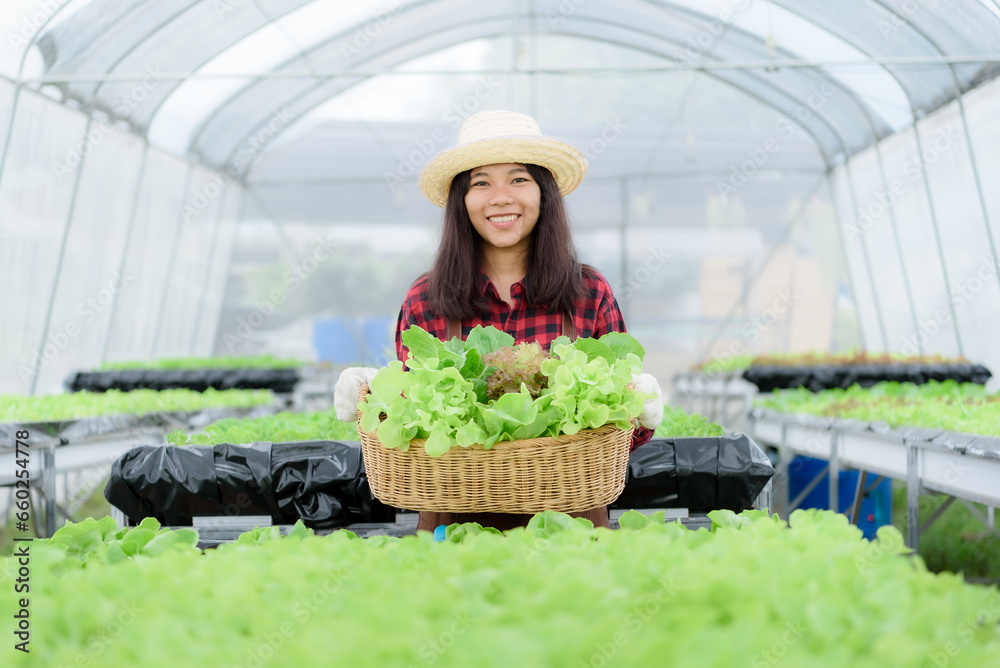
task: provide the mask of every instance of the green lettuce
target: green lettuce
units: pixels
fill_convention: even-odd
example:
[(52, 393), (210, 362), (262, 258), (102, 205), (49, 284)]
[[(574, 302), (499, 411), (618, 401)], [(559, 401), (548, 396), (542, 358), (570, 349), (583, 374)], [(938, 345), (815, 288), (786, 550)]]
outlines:
[(550, 354), (537, 365), (544, 380), (541, 387), (519, 383), (519, 391), (510, 391), (490, 399), (486, 384), (497, 375), (498, 367), (484, 362), (485, 357), (500, 365), (504, 360), (523, 361), (523, 355), (501, 353), (515, 345), (512, 336), (494, 328), (477, 326), (464, 342), (456, 338), (444, 343), (417, 326), (402, 332), (402, 342), (409, 349), (408, 371), (397, 361), (378, 371), (370, 385), (371, 394), (360, 405), (362, 430), (375, 434), (386, 447), (407, 450), (412, 439), (424, 439), (427, 454), (438, 457), (453, 447), (467, 447), (477, 443), (491, 448), (496, 442), (575, 433), (612, 424), (627, 430), (649, 396), (630, 388), (634, 375), (642, 372), (643, 348), (631, 335), (620, 333), (608, 334), (600, 340), (557, 338), (550, 347)]

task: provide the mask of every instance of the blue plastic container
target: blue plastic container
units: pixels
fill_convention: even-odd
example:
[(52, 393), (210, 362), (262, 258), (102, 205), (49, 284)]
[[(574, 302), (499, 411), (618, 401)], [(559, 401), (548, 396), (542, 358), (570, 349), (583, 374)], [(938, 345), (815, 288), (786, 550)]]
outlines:
[(340, 364), (353, 364), (361, 361), (362, 355), (358, 345), (358, 338), (352, 329), (354, 325), (350, 319), (335, 317), (334, 318), (318, 319), (314, 321), (314, 332), (313, 341), (319, 361), (329, 361)]
[[(862, 502), (858, 520), (858, 524), (867, 539), (874, 539), (878, 527), (892, 523), (892, 481), (886, 478), (871, 490)], [(789, 498), (794, 500), (799, 494), (820, 472), (827, 463), (823, 460), (800, 456), (792, 460), (789, 465)], [(846, 470), (839, 473), (838, 492), (839, 512), (847, 512), (853, 500), (860, 472), (853, 470)], [(806, 497), (799, 507), (808, 508), (829, 509), (829, 473), (825, 473), (821, 480)], [(874, 474), (868, 475), (866, 487), (874, 481)]]
[(338, 364), (361, 364), (378, 367), (384, 366), (395, 357), (394, 338), (395, 318), (386, 316), (377, 317), (335, 317), (314, 320), (313, 343), (319, 360), (332, 362)]

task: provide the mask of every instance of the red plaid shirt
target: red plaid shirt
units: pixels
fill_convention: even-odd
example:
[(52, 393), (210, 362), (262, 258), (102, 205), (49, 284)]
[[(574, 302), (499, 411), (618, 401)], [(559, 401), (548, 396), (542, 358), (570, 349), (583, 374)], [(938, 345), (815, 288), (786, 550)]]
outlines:
[[(563, 313), (529, 305), (524, 296), (525, 289), (520, 281), (511, 286), (512, 307), (501, 298), (496, 288), (484, 272), (482, 278), (483, 291), (491, 305), (488, 318), (462, 320), (462, 339), (466, 338), (476, 325), (491, 326), (511, 334), (517, 343), (535, 341), (547, 349), (553, 340), (562, 334)], [(626, 332), (623, 318), (610, 286), (600, 273), (592, 276), (584, 273), (586, 295), (576, 304), (571, 317), (578, 337), (598, 338), (609, 332)], [(397, 321), (395, 340), (398, 359), (405, 364), (409, 351), (402, 345), (401, 333), (415, 324), (441, 340), (447, 340), (448, 320), (433, 313), (429, 306), (428, 279), (425, 275), (412, 284), (404, 300)], [(652, 438), (653, 430), (637, 426), (634, 434), (632, 450)]]

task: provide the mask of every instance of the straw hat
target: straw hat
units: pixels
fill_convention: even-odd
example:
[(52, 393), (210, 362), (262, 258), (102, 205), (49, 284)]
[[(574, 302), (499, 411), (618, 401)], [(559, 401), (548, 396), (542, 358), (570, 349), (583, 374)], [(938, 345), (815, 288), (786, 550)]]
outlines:
[(579, 149), (568, 142), (542, 134), (536, 121), (528, 115), (509, 111), (485, 111), (473, 115), (465, 120), (460, 128), (457, 145), (439, 153), (426, 164), (420, 175), (420, 187), (423, 194), (436, 205), (445, 208), (452, 180), (455, 175), (477, 166), (505, 163), (537, 164), (546, 168), (552, 173), (562, 195), (567, 195), (579, 185), (587, 169), (587, 161)]

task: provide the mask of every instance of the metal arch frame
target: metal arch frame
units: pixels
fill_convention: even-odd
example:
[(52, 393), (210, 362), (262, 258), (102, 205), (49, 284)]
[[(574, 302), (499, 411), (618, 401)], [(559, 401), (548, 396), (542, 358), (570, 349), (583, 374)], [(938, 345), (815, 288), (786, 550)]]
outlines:
[[(990, 241), (992, 251), (995, 261), (997, 256), (996, 252), (996, 248), (990, 226), (989, 214), (986, 208), (981, 185), (979, 181), (978, 167), (976, 161), (974, 149), (972, 145), (969, 133), (968, 125), (961, 99), (962, 91), (953, 66), (949, 64), (949, 68), (952, 73), (958, 100), (959, 102), (964, 131), (974, 174), (978, 194), (986, 228), (987, 236)], [(10, 125), (8, 129), (8, 140), (5, 144), (4, 153), (4, 163), (6, 160), (6, 152), (9, 145), (9, 137), (16, 114), (19, 93), (21, 84), (19, 83), (15, 91), (13, 106)], [(881, 160), (881, 154), (878, 146), (881, 140), (875, 132), (873, 127), (872, 137), (876, 139), (874, 143), (877, 152), (879, 162), (880, 174), (882, 178), (883, 184), (885, 184), (885, 175)], [(905, 20), (905, 17), (900, 17), (916, 32), (925, 38), (937, 51), (943, 55), (943, 51), (928, 37), (921, 32), (917, 27)], [(894, 229), (894, 235), (897, 246), (897, 252), (900, 252), (898, 234), (895, 228), (895, 216), (891, 212)], [(957, 320), (955, 320), (955, 330), (960, 350), (961, 352), (961, 337)], [(920, 137), (919, 132), (916, 127), (916, 119), (914, 119), (914, 134), (920, 151)], [(948, 270), (942, 255), (942, 271), (946, 281), (948, 281)], [(25, 55), (30, 48), (36, 36), (40, 34), (44, 28), (44, 23), (42, 27), (36, 32), (25, 51)], [(933, 200), (926, 175), (924, 175), (925, 185), (928, 195), (929, 202)], [(683, 11), (687, 8), (680, 8), (669, 3), (658, 3), (662, 6), (669, 6), (676, 11)], [(907, 277), (907, 286), (908, 296), (910, 300), (911, 310), (915, 319), (915, 313), (912, 300), (912, 296), (909, 295), (909, 282)], [(747, 89), (732, 83), (733, 82), (725, 81), (731, 86), (748, 94)], [(878, 4), (894, 15), (898, 15), (894, 10), (879, 2)], [(99, 89), (101, 84), (95, 89), (94, 97), (91, 101), (91, 105), (86, 108), (93, 108), (93, 104), (96, 100), (96, 93)], [(933, 211), (933, 204), (931, 204), (932, 210), (932, 216), (935, 226), (935, 232), (937, 233), (936, 217)], [(839, 33), (835, 33), (828, 31), (839, 39), (846, 41)], [(878, 301), (878, 294), (873, 285), (873, 297)], [(859, 105), (863, 113), (868, 114), (867, 108), (863, 105)], [(815, 135), (807, 132), (817, 143), (818, 148), (821, 144), (816, 139)], [(776, 106), (770, 103), (764, 102), (764, 104), (773, 108), (777, 109)], [(832, 126), (824, 118), (823, 122), (832, 130)], [(938, 241), (939, 252), (943, 252), (940, 246), (940, 235)], [(786, 10), (794, 14), (798, 13), (785, 7)], [(629, 25), (628, 30), (635, 30), (637, 29)], [(905, 263), (901, 264), (905, 273), (906, 270)], [(24, 57), (23, 55), (21, 68), (23, 71)], [(192, 7), (190, 5), (183, 11), (186, 12)], [(848, 173), (848, 183), (851, 184), (851, 179)], [(852, 187), (852, 199), (854, 199), (853, 186)], [(892, 77), (892, 72), (886, 68), (886, 69)], [(833, 130), (834, 134), (839, 136), (839, 133)], [(700, 16), (707, 16), (704, 14), (694, 14)], [(911, 99), (911, 115), (913, 110)], [(870, 126), (872, 119), (868, 118)], [(583, 20), (582, 16), (576, 20)], [(787, 91), (780, 91), (786, 95)], [(2, 163), (0, 163), (0, 170), (2, 170)], [(855, 95), (849, 95), (854, 99)], [(906, 88), (901, 86), (905, 92)], [(883, 329), (883, 340), (885, 334)], [(845, 168), (848, 168), (846, 161)], [(429, 2), (421, 4), (431, 4)], [(413, 7), (407, 7), (408, 10)], [(814, 23), (809, 21), (815, 25), (820, 25)], [(908, 91), (906, 96), (909, 97)], [(821, 150), (821, 153), (826, 157)], [(248, 35), (253, 33), (246, 33)], [(843, 143), (841, 138), (841, 144)], [(892, 211), (890, 206), (890, 212)]]
[[(657, 8), (669, 9), (671, 11), (696, 17), (704, 17), (709, 15), (693, 11), (688, 8), (678, 6), (672, 3), (660, 1), (661, 2), (655, 2), (652, 0), (645, 0), (647, 3), (652, 5)], [(193, 5), (187, 5), (189, 6), (164, 23), (158, 28), (146, 34), (153, 34), (159, 31), (166, 25), (173, 21), (177, 16), (190, 10)], [(432, 4), (434, 0), (428, 0), (425, 2), (417, 3), (407, 6), (404, 11), (413, 11), (423, 6)], [(831, 31), (827, 31), (833, 36), (838, 39), (843, 40), (839, 33), (835, 33)], [(122, 54), (118, 62), (133, 50), (130, 49)], [(312, 3), (309, 2), (298, 5), (297, 10)], [(157, 109), (154, 110), (150, 118), (155, 117), (160, 105), (157, 105)], [(351, 28), (346, 31), (338, 34), (341, 35), (350, 34)], [(239, 39), (243, 39), (253, 33), (246, 33)], [(96, 100), (96, 91), (100, 89), (100, 84), (93, 94)], [(212, 57), (217, 56), (224, 51), (221, 50)], [(811, 24), (813, 22), (803, 17), (803, 20), (809, 21)], [(794, 14), (793, 10), (787, 10)], [(36, 35), (41, 33), (41, 28), (37, 34)], [(238, 39), (237, 42), (233, 42), (230, 46), (238, 42)], [(327, 38), (328, 41), (333, 38)], [(352, 29), (356, 28), (356, 24)], [(96, 101), (92, 99), (92, 103)], [(877, 135), (874, 136), (877, 140)]]
[[(197, 145), (198, 141), (206, 128), (223, 109), (229, 105), (240, 95), (246, 92), (253, 84), (249, 84), (229, 96), (226, 100), (219, 104), (215, 111), (204, 119), (190, 141), (188, 150), (198, 154)], [(336, 34), (327, 37), (310, 48), (308, 53), (314, 53), (355, 30), (357, 26), (353, 26), (352, 28)], [(655, 3), (650, 0), (645, 0), (648, 4), (652, 4), (656, 8), (661, 9), (669, 7), (673, 11), (695, 17), (703, 18), (708, 15), (691, 11), (686, 8), (681, 8), (674, 5), (669, 5), (662, 3)], [(849, 98), (858, 103), (860, 108), (864, 106), (858, 99), (857, 95), (824, 73), (821, 77), (828, 81), (831, 85), (845, 92)], [(425, 2), (419, 2), (407, 6), (403, 11), (411, 13), (419, 10), (428, 5), (432, 4), (433, 0), (425, 0)], [(306, 56), (306, 51), (302, 51), (295, 56), (290, 57), (278, 66), (275, 71), (282, 67), (286, 67), (291, 63)], [(426, 33), (422, 33), (416, 37), (404, 40), (394, 48), (399, 48), (430, 36)], [(637, 32), (646, 32), (633, 25), (623, 24), (614, 24), (623, 29), (623, 30)], [(571, 20), (576, 21), (591, 21), (606, 24), (610, 22), (606, 21), (599, 21), (590, 17), (567, 17)], [(483, 18), (461, 24), (456, 24), (455, 28), (465, 25), (472, 25), (479, 22), (484, 22), (493, 19)], [(736, 28), (739, 33), (755, 40), (756, 36)], [(783, 93), (787, 97), (794, 99), (788, 92), (774, 86), (772, 86)], [(655, 38), (664, 39), (661, 35), (653, 33), (646, 33)], [(661, 53), (649, 52), (659, 57), (666, 57)], [(253, 134), (252, 132), (244, 136), (240, 143)], [(879, 136), (874, 132), (872, 138), (877, 141)], [(664, 40), (677, 45), (679, 43), (672, 40)], [(332, 95), (326, 100), (333, 99), (337, 95)], [(817, 140), (817, 146), (823, 146), (823, 144)], [(831, 123), (826, 123), (828, 127), (832, 128)], [(768, 103), (764, 103), (771, 107), (775, 106)], [(615, 43), (608, 40), (603, 40), (609, 43)], [(633, 48), (630, 44), (625, 47)], [(496, 19), (503, 19), (497, 15)], [(644, 48), (640, 50), (650, 52)], [(818, 68), (813, 71), (819, 73)], [(746, 89), (738, 87), (745, 92)], [(383, 55), (389, 51), (384, 51)], [(255, 127), (259, 128), (260, 124)]]
[[(756, 100), (765, 106), (770, 107), (780, 113), (786, 111), (769, 101), (765, 100), (750, 90), (739, 84), (713, 73), (704, 73)], [(607, 39), (599, 40), (589, 35), (585, 35), (564, 31), (551, 34), (561, 34), (584, 38), (625, 47), (669, 60), (677, 61), (669, 55), (643, 48), (639, 49), (629, 44)], [(835, 125), (823, 115), (817, 112), (815, 116), (830, 132), (839, 143), (842, 152), (846, 155), (846, 149), (842, 138)], [(814, 133), (807, 127), (795, 121), (796, 125), (812, 138), (824, 160), (824, 164), (830, 166), (830, 160), (825, 150), (826, 142), (820, 141)], [(800, 101), (794, 94), (769, 82), (761, 80), (762, 86), (771, 89), (779, 96), (794, 102)], [(230, 162), (235, 154), (247, 139), (260, 130), (261, 124), (257, 124), (237, 142), (225, 162)], [(848, 98), (863, 107), (853, 93), (827, 77), (822, 77), (838, 90), (843, 91)], [(350, 86), (299, 114), (299, 118), (304, 117), (313, 108), (332, 99), (350, 88)], [(290, 99), (285, 103), (293, 103), (305, 95), (314, 91), (315, 87)], [(632, 26), (616, 24), (620, 28), (626, 31), (639, 32), (644, 32)], [(476, 39), (488, 38), (501, 36), (505, 33), (478, 35)], [(294, 121), (275, 132), (275, 136), (279, 135), (296, 123)], [(678, 44), (671, 40), (667, 40), (659, 35), (647, 33), (651, 36), (673, 44)], [(244, 177), (246, 179), (252, 170), (253, 160)], [(314, 48), (322, 48), (327, 43), (320, 43)], [(583, 19), (589, 21), (593, 19)]]
[[(140, 45), (144, 43), (151, 35), (155, 34), (171, 23), (178, 17), (187, 12), (200, 3), (200, 0), (191, 0), (186, 7), (159, 24), (156, 28), (147, 32), (130, 47), (121, 52), (112, 64), (105, 70), (109, 73), (113, 71), (120, 63)], [(97, 101), (98, 92), (105, 82), (103, 80), (98, 82), (91, 96), (89, 108), (97, 108), (94, 103)], [(40, 29), (38, 34), (42, 34)]]
[[(781, 0), (777, 0), (777, 4), (784, 10), (819, 28), (867, 56), (871, 57), (870, 53), (851, 38), (849, 33), (834, 32), (824, 25), (817, 23), (786, 4)], [(893, 70), (885, 65), (883, 68), (890, 77), (897, 82), (904, 94), (910, 106), (911, 118), (916, 119), (916, 110), (910, 92)], [(929, 45), (943, 55), (945, 54), (904, 17), (900, 18), (912, 29), (914, 33), (925, 39)], [(878, 0), (869, 0), (874, 3)], [(898, 15), (890, 10), (894, 15)]]
[(2, 180), (7, 160), (13, 127), (16, 118), (21, 89), (25, 86), (23, 79), (23, 70), (28, 54), (36, 39), (60, 12), (66, 7), (68, 3), (63, 3), (52, 13), (32, 35), (22, 54), (21, 60), (18, 69), (17, 81), (13, 82), (15, 87), (11, 107), (11, 114), (6, 133), (2, 155), (0, 155), (0, 180)]
[[(123, 60), (133, 53), (138, 46), (144, 43), (148, 38), (157, 33), (201, 3), (201, 0), (192, 0), (187, 6), (169, 17), (152, 30), (144, 34), (141, 40), (137, 40), (132, 46), (120, 53), (113, 63), (108, 67), (108, 72), (112, 72)], [(101, 80), (94, 89), (91, 95), (91, 105), (96, 104), (99, 92), (105, 81)]]
[[(195, 0), (188, 7), (163, 22), (155, 29), (147, 33), (142, 40), (132, 47), (123, 52), (112, 65), (112, 69), (122, 62), (125, 58), (133, 52), (135, 48), (150, 36), (159, 32), (196, 6), (201, 4), (202, 0)], [(198, 67), (203, 67), (230, 48), (260, 30), (260, 28), (244, 34), (221, 50), (217, 51), (206, 60), (202, 61)], [(165, 101), (170, 97), (171, 92), (154, 107), (150, 116), (150, 126)], [(94, 90), (92, 101), (96, 101), (97, 95), (104, 82), (102, 80)], [(291, 11), (296, 11), (319, 0), (308, 0)], [(282, 17), (287, 16), (289, 12), (285, 12)], [(270, 22), (264, 25), (271, 25)]]
[[(277, 71), (317, 50), (345, 37), (355, 33), (362, 24), (354, 24), (344, 30), (325, 37), (307, 50), (301, 50), (276, 66), (271, 71)], [(216, 107), (215, 111), (205, 117), (192, 134), (188, 144), (188, 151), (195, 149), (201, 136), (206, 128), (222, 109), (227, 106), (253, 84), (241, 88), (230, 95)], [(410, 13), (422, 8), (434, 4), (439, 0), (419, 0), (405, 6), (401, 12)], [(429, 34), (423, 34), (402, 43), (409, 43), (429, 36)], [(162, 101), (154, 111), (151, 118), (155, 117), (163, 103)], [(313, 4), (318, 0), (309, 0), (308, 4)], [(345, 71), (345, 76), (349, 76), (349, 72)], [(222, 53), (221, 50), (216, 56)]]
[[(859, 109), (863, 115), (868, 112), (855, 93), (824, 73), (819, 70), (814, 68), (810, 68), (814, 73), (818, 74), (820, 79), (824, 80), (858, 105)], [(677, 59), (663, 53), (646, 49), (637, 49), (633, 45), (620, 43), (613, 40), (601, 39), (586, 35), (585, 38), (612, 44), (617, 44), (631, 49), (649, 53), (658, 57), (677, 62)], [(611, 24), (625, 31), (629, 31), (647, 35), (653, 38), (659, 39), (672, 44), (680, 44), (677, 42), (666, 38), (661, 35), (642, 30), (641, 28), (627, 24)], [(204, 122), (203, 126), (208, 124), (212, 121), (219, 111), (229, 104), (239, 95), (245, 91), (250, 87), (248, 85), (230, 97), (218, 107), (217, 112), (208, 117)], [(795, 101), (802, 101), (786, 90), (768, 82), (762, 82), (767, 86), (777, 91), (783, 96)], [(817, 118), (822, 119), (825, 125), (830, 129), (832, 134), (839, 135), (838, 131), (834, 129), (835, 124), (825, 119), (823, 115), (816, 113)], [(568, 20), (586, 22), (598, 22), (602, 24), (608, 24), (608, 21), (598, 21), (589, 17), (572, 17)], [(313, 46), (311, 52), (324, 48), (337, 37), (332, 37)], [(747, 89), (717, 75), (713, 75), (717, 78), (742, 91), (749, 94)], [(261, 127), (258, 123), (253, 131), (246, 134), (243, 138), (236, 146), (237, 148), (250, 136)], [(825, 145), (825, 142), (820, 142), (813, 133), (807, 133), (812, 136), (818, 147), (822, 149)], [(412, 43), (417, 40), (409, 39), (396, 46), (396, 48)], [(772, 103), (755, 98), (767, 105), (780, 111), (781, 110)], [(474, 25), (475, 23), (488, 21), (494, 19), (480, 19), (463, 25)], [(574, 33), (565, 31), (549, 33), (552, 34), (566, 34), (576, 36), (580, 36)], [(842, 148), (844, 144), (843, 139), (838, 137), (839, 142), (845, 155), (848, 152)], [(302, 97), (303, 94), (291, 99), (292, 102)], [(324, 101), (332, 100), (336, 95), (332, 95)], [(872, 136), (877, 141), (878, 135), (874, 132)], [(415, 39), (423, 39), (427, 35), (423, 35)], [(293, 60), (290, 59), (283, 64), (286, 65)], [(199, 131), (198, 136), (204, 130), (204, 126)], [(872, 126), (871, 121), (867, 119), (870, 128)], [(493, 36), (501, 36), (506, 33), (501, 33)], [(341, 91), (336, 94), (339, 95), (344, 91)], [(805, 128), (797, 123), (803, 130)], [(746, 34), (742, 30), (740, 34)], [(390, 51), (384, 51), (383, 55)], [(825, 161), (829, 165), (829, 159)], [(299, 116), (305, 115), (308, 111)], [(199, 152), (195, 149), (195, 153)]]
[[(333, 183), (338, 184), (372, 184), (385, 182), (383, 178), (377, 175), (365, 177), (333, 178), (278, 179), (256, 180), (250, 184), (256, 188), (267, 187), (280, 187), (298, 184), (317, 186)], [(679, 177), (684, 178), (705, 178), (714, 179), (732, 174), (730, 169), (714, 169), (708, 170), (649, 172), (649, 177), (666, 179)], [(826, 169), (811, 169), (797, 168), (791, 169), (758, 170), (758, 174), (766, 174), (800, 176), (812, 176), (826, 173)], [(617, 181), (622, 178), (635, 179), (648, 175), (643, 172), (622, 172), (614, 174), (587, 174), (587, 181), (600, 180)]]

